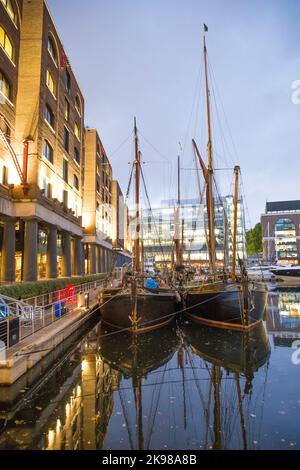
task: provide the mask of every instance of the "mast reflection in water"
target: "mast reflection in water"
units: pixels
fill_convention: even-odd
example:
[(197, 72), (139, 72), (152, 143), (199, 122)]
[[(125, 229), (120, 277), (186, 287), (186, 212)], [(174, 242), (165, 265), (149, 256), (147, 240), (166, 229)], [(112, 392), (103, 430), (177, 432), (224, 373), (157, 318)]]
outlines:
[[(291, 363), (291, 344), (276, 346), (274, 339), (284, 327), (276, 320), (282, 304), (282, 297), (273, 294), (269, 304), (267, 323), (270, 333), (262, 324), (248, 332), (223, 330), (185, 322), (180, 325), (174, 324), (142, 335), (108, 332), (98, 324), (81, 340), (72, 344), (49, 370), (40, 370), (36, 377), (28, 377), (12, 387), (0, 387), (0, 449), (242, 449), (300, 448), (298, 423), (300, 416), (300, 401), (299, 368)], [(295, 311), (295, 299), (293, 299), (292, 316)], [(287, 301), (285, 296), (285, 317)]]

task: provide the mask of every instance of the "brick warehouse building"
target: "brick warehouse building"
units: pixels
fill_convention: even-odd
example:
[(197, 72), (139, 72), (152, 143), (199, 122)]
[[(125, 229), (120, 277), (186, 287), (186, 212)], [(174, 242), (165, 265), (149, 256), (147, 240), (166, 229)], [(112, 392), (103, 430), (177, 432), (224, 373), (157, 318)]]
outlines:
[[(0, 141), (0, 218), (1, 282), (24, 281), (101, 272), (109, 270), (112, 248), (111, 233), (101, 233), (100, 240), (106, 240), (98, 251), (99, 263), (90, 262), (92, 249), (83, 223), (83, 208), (85, 151), (84, 99), (46, 4), (44, 0), (0, 0), (0, 122), (1, 126)], [(107, 179), (100, 179), (98, 189), (101, 194)]]
[(265, 260), (282, 264), (289, 263), (295, 265), (300, 264), (300, 200), (289, 201), (267, 202), (266, 205), (265, 213), (261, 215), (263, 249), (263, 256)]

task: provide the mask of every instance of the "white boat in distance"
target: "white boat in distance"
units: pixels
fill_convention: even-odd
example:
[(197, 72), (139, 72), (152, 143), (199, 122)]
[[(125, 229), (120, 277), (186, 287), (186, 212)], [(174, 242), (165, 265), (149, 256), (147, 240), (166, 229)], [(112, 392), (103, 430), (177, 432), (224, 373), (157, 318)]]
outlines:
[(283, 282), (291, 285), (300, 284), (300, 266), (276, 266), (278, 267), (274, 267), (270, 268), (270, 272), (275, 275), (276, 281), (279, 282)]

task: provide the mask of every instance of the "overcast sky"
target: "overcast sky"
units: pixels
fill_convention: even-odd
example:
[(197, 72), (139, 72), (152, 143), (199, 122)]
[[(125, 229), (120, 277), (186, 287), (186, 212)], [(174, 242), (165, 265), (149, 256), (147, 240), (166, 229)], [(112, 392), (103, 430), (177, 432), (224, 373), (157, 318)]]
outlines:
[[(161, 199), (176, 197), (176, 166), (180, 140), (182, 148), (182, 197), (197, 197), (197, 189), (193, 164), (191, 138), (195, 136), (204, 158), (206, 137), (203, 72), (203, 22), (208, 25), (207, 39), (210, 74), (215, 166), (229, 169), (237, 162), (242, 170), (244, 191), (249, 209), (248, 227), (258, 221), (266, 201), (300, 199), (299, 149), (300, 145), (300, 106), (292, 103), (292, 82), (300, 79), (300, 0), (64, 0), (48, 0), (49, 7), (85, 97), (85, 125), (97, 128), (113, 167), (114, 178), (118, 179), (124, 192), (127, 186), (129, 167), (128, 163), (132, 157), (132, 137), (133, 117), (137, 116), (138, 127), (141, 133), (140, 146), (145, 164), (144, 171), (152, 204), (156, 205)], [(230, 170), (217, 173), (222, 194), (229, 193), (232, 178)]]

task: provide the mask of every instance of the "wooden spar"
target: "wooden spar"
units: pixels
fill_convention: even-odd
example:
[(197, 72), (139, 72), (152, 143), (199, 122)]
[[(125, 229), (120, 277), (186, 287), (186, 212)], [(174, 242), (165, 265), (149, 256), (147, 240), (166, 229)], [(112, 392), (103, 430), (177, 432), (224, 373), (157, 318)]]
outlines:
[(183, 260), (184, 244), (184, 219), (182, 219), (181, 233), (181, 237), (180, 252), (180, 265), (183, 265)]
[(180, 202), (181, 204), (180, 197), (180, 157), (178, 154), (177, 165), (177, 182), (178, 186), (177, 187), (177, 206), (175, 210), (175, 231), (174, 242), (175, 246), (176, 262), (177, 265), (181, 265), (181, 259), (180, 236), (179, 232), (180, 218)]
[(144, 244), (143, 239), (144, 235), (143, 226), (143, 213), (141, 208), (141, 211), (141, 245), (141, 271), (144, 272), (145, 270), (145, 265), (144, 248)]
[(134, 118), (134, 150), (135, 154), (134, 163), (135, 192), (135, 213), (134, 236), (134, 262), (133, 266), (134, 268), (134, 272), (139, 273), (140, 271), (140, 242), (139, 233), (140, 229), (139, 198), (140, 176), (140, 155), (138, 147), (138, 139), (136, 122), (136, 118)]
[(242, 396), (240, 384), (240, 375), (239, 373), (235, 373), (235, 378), (237, 389), (238, 398), (239, 406), (239, 410), (241, 427), (243, 443), (243, 449), (247, 451), (247, 437), (246, 433), (245, 422), (243, 413), (243, 409)]
[(208, 220), (208, 226), (209, 232), (208, 237), (209, 245), (208, 247), (210, 263), (210, 268), (211, 274), (215, 274), (216, 260), (215, 233), (214, 206), (213, 183), (213, 166), (212, 151), (211, 128), (210, 96), (209, 90), (208, 79), (207, 54), (205, 35), (204, 36), (204, 55), (205, 77), (206, 101), (207, 116), (208, 138), (207, 151), (208, 149), (208, 160), (207, 177), (206, 181), (207, 183), (206, 200)]
[(222, 445), (221, 436), (221, 426), (220, 403), (220, 388), (221, 374), (221, 370), (219, 366), (213, 365), (211, 374), (214, 388), (214, 437), (215, 439), (213, 445), (213, 450), (220, 450)]
[(233, 234), (233, 243), (232, 264), (232, 282), (236, 282), (236, 268), (237, 236), (237, 220), (238, 198), (238, 185), (239, 181), (238, 180), (240, 168), (239, 166), (235, 166), (234, 169), (235, 179), (234, 200), (234, 213)]

